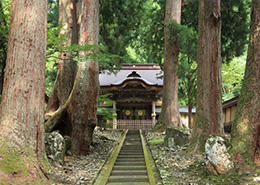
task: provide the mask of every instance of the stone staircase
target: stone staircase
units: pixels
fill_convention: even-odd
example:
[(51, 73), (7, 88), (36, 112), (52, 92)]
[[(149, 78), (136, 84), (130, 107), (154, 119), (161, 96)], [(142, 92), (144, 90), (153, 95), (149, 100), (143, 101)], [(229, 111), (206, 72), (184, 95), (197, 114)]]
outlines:
[(138, 130), (129, 130), (126, 136), (126, 138), (122, 147), (117, 157), (116, 162), (115, 162), (107, 182), (108, 185), (118, 185), (122, 184), (127, 185), (149, 185), (149, 179), (146, 166), (143, 150), (140, 134)]

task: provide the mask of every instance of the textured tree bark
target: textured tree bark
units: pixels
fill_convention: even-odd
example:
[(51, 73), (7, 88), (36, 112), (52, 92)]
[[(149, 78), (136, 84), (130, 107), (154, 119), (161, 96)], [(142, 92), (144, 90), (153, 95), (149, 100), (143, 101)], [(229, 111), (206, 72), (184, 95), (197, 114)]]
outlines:
[(200, 0), (199, 5), (199, 28), (198, 35), (199, 33), (198, 48), (198, 55), (197, 61), (198, 65), (197, 78), (197, 105), (195, 123), (192, 136), (192, 140), (188, 150), (199, 151), (204, 151), (204, 145), (208, 135), (213, 133), (220, 134), (224, 133), (222, 117), (223, 117), (222, 108), (221, 76), (221, 56), (220, 43), (221, 27), (220, 0)]
[[(11, 12), (8, 46), (3, 93), (0, 111), (0, 154), (1, 158), (0, 165), (0, 171), (5, 171), (3, 163), (4, 164), (9, 156), (16, 156), (13, 160), (17, 160), (18, 165), (14, 167), (13, 171), (8, 171), (11, 173), (25, 172), (26, 171), (35, 176), (39, 176), (39, 170), (43, 165), (42, 161), (45, 159), (44, 130), (44, 121), (45, 73), (46, 51), (47, 15), (47, 0), (12, 0), (10, 12)], [(21, 165), (28, 163), (27, 167), (20, 169)], [(28, 161), (35, 161), (32, 166)]]
[[(77, 70), (77, 63), (71, 59), (70, 54), (65, 52), (59, 52), (59, 60), (56, 61), (57, 67), (57, 76), (55, 81), (53, 90), (48, 102), (47, 109), (47, 114), (51, 114), (57, 110), (60, 106), (64, 105), (68, 98), (70, 94), (73, 87), (74, 82)], [(67, 40), (67, 45), (76, 44), (78, 43), (78, 30), (77, 26), (76, 5), (76, 0), (59, 0), (59, 21), (62, 25), (62, 29), (60, 34), (64, 34)]]
[(260, 56), (260, 30), (260, 2), (256, 0), (252, 1), (252, 7), (251, 22), (249, 43), (245, 74), (243, 84), (239, 98), (238, 106), (237, 107), (234, 120), (232, 124), (232, 139), (234, 158), (239, 163), (251, 162), (255, 161), (259, 163), (259, 147), (260, 125), (260, 80), (260, 62), (259, 64)]
[[(0, 48), (2, 48), (2, 50), (0, 54), (1, 60), (2, 60), (1, 62), (1, 66), (0, 83), (0, 95), (2, 95), (3, 86), (4, 78), (4, 71), (6, 63), (7, 48), (6, 44), (7, 40), (7, 38), (5, 34), (1, 34), (3, 35), (0, 35)], [(7, 25), (6, 21), (4, 17), (3, 16), (0, 20), (0, 24), (5, 26)], [(4, 11), (2, 6), (2, 2), (0, 2), (0, 11), (3, 15), (4, 13)]]
[[(65, 104), (58, 109), (54, 114), (52, 118), (48, 120), (45, 126), (46, 131), (48, 132), (52, 130), (62, 124), (62, 119), (66, 118), (66, 124), (70, 129), (69, 131), (67, 128), (67, 134), (71, 136), (72, 143), (71, 148), (72, 153), (77, 155), (81, 154), (85, 154), (88, 152), (89, 148), (92, 138), (93, 131), (96, 125), (97, 118), (96, 117), (97, 105), (97, 101), (99, 90), (99, 81), (98, 77), (99, 73), (98, 66), (97, 62), (91, 59), (86, 59), (83, 61), (79, 62), (77, 72), (74, 83), (73, 88)], [(79, 34), (79, 44), (84, 45), (88, 43), (93, 44), (98, 44), (99, 30), (99, 0), (83, 0), (77, 2), (78, 18), (78, 23), (80, 26), (78, 36)], [(89, 52), (80, 52), (80, 56), (83, 57)]]
[[(72, 143), (71, 152), (78, 154), (85, 154), (88, 152), (89, 148), (92, 138), (93, 131), (96, 125), (97, 119), (96, 115), (97, 109), (98, 98), (99, 88), (99, 71), (97, 62), (91, 59), (89, 59), (79, 63), (79, 67), (74, 85), (74, 89), (72, 93), (71, 102), (68, 109), (72, 125)], [(80, 13), (78, 22), (80, 26), (79, 35), (79, 44), (84, 45), (88, 43), (93, 44), (98, 44), (99, 34), (99, 0), (82, 0), (80, 6)], [(80, 55), (83, 56), (88, 52), (81, 52)]]
[[(179, 46), (177, 42), (172, 42), (170, 39), (170, 34), (166, 27), (165, 29), (164, 34), (164, 77), (163, 98), (163, 102), (161, 114), (159, 119), (156, 125), (160, 127), (161, 129), (165, 129), (166, 127), (171, 125), (180, 126), (180, 117), (178, 101), (178, 79), (177, 74), (178, 68), (178, 64)], [(181, 21), (181, 0), (166, 0), (166, 4), (165, 23), (172, 19), (176, 20), (179, 24)]]
[[(192, 128), (193, 126), (191, 120), (192, 122), (192, 109), (194, 105), (193, 96), (197, 89), (196, 86), (198, 86), (193, 84), (196, 84), (196, 79), (195, 75), (196, 73), (196, 69), (192, 69), (194, 70), (189, 71), (188, 76), (188, 81), (187, 85), (188, 87), (187, 91), (188, 97), (188, 124), (189, 128)], [(190, 66), (192, 65), (192, 61), (189, 59), (187, 60), (190, 62), (188, 62)]]

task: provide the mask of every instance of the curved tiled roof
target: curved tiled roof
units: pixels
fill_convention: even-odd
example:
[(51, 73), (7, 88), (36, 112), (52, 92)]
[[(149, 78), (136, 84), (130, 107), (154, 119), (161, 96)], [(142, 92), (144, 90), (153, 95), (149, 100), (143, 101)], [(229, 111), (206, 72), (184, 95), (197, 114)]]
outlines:
[(162, 76), (162, 72), (159, 66), (160, 65), (150, 64), (126, 64), (122, 66), (122, 68), (116, 74), (112, 74), (107, 71), (103, 71), (99, 76), (100, 84), (101, 88), (107, 86), (117, 86), (121, 85), (130, 81), (139, 81), (143, 82), (147, 85), (152, 86), (163, 86), (163, 80), (158, 77)]

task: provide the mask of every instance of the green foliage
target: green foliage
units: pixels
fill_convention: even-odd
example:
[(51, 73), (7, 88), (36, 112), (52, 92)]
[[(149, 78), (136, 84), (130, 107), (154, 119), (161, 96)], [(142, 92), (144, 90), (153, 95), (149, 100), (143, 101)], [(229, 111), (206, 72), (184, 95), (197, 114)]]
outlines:
[(189, 26), (178, 24), (174, 19), (170, 20), (166, 23), (166, 28), (167, 32), (169, 32), (171, 36), (170, 38), (172, 42), (178, 42), (178, 43), (180, 47), (180, 51), (181, 53), (189, 55), (189, 56), (192, 60), (196, 60), (197, 52), (197, 42), (198, 38), (197, 34), (193, 29), (188, 27)]
[(242, 84), (244, 75), (246, 59), (246, 58), (245, 54), (244, 56), (234, 58), (229, 64), (222, 64), (222, 83), (223, 97), (223, 101), (225, 101), (234, 97), (238, 96), (242, 87)]
[(141, 19), (142, 19), (138, 33), (139, 35), (136, 40), (135, 39), (131, 45), (131, 46), (135, 52), (136, 56), (135, 59), (138, 61), (145, 63), (157, 63), (162, 65), (163, 64), (164, 52), (164, 16), (166, 1), (156, 0), (146, 0), (148, 1), (144, 1), (143, 7), (142, 11), (143, 10)]
[(59, 0), (48, 0), (48, 13), (47, 22), (53, 26), (53, 27), (57, 27), (59, 23)]
[(59, 49), (62, 49), (65, 44), (66, 40), (66, 39), (64, 35), (59, 35), (60, 31), (62, 27), (62, 24), (58, 25), (59, 15), (59, 10), (58, 6), (59, 4), (59, 0), (48, 0), (48, 11), (47, 24), (48, 22), (47, 29), (47, 40), (46, 61), (46, 69), (45, 90), (45, 94), (50, 95), (52, 91), (57, 72), (56, 63), (57, 58), (58, 60), (58, 53)]
[(56, 61), (58, 58), (58, 53), (60, 47), (62, 49), (65, 44), (66, 40), (64, 37), (64, 35), (59, 36), (60, 28), (61, 30), (61, 25), (60, 25), (57, 27), (53, 27), (53, 25), (52, 24), (48, 24), (47, 35), (47, 41), (46, 60), (46, 70), (45, 89), (45, 93), (48, 95), (50, 95), (52, 91), (55, 79), (56, 79), (57, 68), (56, 67)]
[(109, 123), (104, 123), (104, 128), (113, 128), (113, 124)]
[(197, 66), (196, 62), (197, 56), (197, 42), (198, 38), (197, 34), (194, 30), (193, 28), (189, 28), (189, 27), (185, 25), (181, 25), (176, 22), (176, 20), (170, 20), (170, 21), (166, 23), (167, 29), (171, 36), (170, 38), (172, 42), (176, 42), (178, 43), (180, 47), (179, 62), (178, 74), (179, 92), (179, 104), (182, 105), (189, 105), (194, 106), (196, 101), (197, 76)]
[(239, 57), (237, 56), (243, 55), (247, 48), (247, 45), (249, 33), (249, 25), (251, 6), (251, 0), (237, 0), (235, 1), (221, 1), (221, 14), (222, 18), (221, 39), (221, 46), (222, 50), (221, 51), (222, 61), (226, 62), (230, 62), (234, 57)]
[(115, 54), (125, 58), (125, 60), (128, 59), (128, 61), (122, 61), (125, 62), (134, 62), (129, 56), (127, 49), (134, 40), (136, 40), (139, 33), (139, 25), (141, 24), (143, 11), (145, 1), (138, 0), (134, 1), (130, 0), (118, 0), (114, 1), (100, 0), (100, 41), (102, 45), (106, 46), (108, 53)]
[(0, 3), (0, 61), (1, 67), (0, 65), (1, 70), (5, 65), (6, 55), (7, 50), (8, 34), (9, 27), (10, 21), (10, 13), (9, 8), (10, 10), (10, 5), (11, 1), (9, 0), (2, 0)]
[[(221, 56), (223, 62), (231, 62), (232, 58), (237, 57), (243, 54), (247, 48), (248, 37), (249, 31), (249, 20), (251, 0), (238, 0), (234, 1), (221, 1), (221, 17), (222, 22), (221, 31)], [(193, 0), (189, 0), (185, 2), (182, 8), (182, 24), (193, 28), (197, 33), (198, 27), (198, 9), (199, 1)]]
[(187, 55), (183, 55), (181, 52), (179, 59), (178, 78), (178, 89), (179, 101), (179, 105), (188, 105), (190, 102), (191, 106), (194, 106), (196, 102), (197, 78), (197, 63), (189, 58)]
[(191, 28), (197, 32), (198, 32), (198, 13), (199, 1), (195, 0), (190, 0), (183, 2), (183, 3), (181, 15), (181, 24), (184, 25), (189, 26), (187, 27)]
[[(48, 59), (46, 63), (46, 71), (45, 88), (45, 93), (48, 95), (50, 95), (52, 91), (55, 79), (56, 79), (56, 75), (57, 71), (55, 60), (56, 62), (56, 58), (51, 57), (51, 58)], [(56, 53), (56, 57), (58, 54), (59, 53)]]
[(46, 69), (46, 95), (51, 93), (56, 76), (56, 72), (57, 70), (55, 65), (56, 59), (63, 59), (59, 57), (59, 52), (67, 54), (67, 58), (76, 62), (86, 62), (91, 60), (95, 60), (99, 63), (99, 67), (101, 71), (105, 69), (115, 73), (114, 66), (119, 67), (119, 61), (123, 58), (118, 55), (114, 54), (110, 54), (107, 50), (105, 46), (95, 44), (91, 44), (87, 43), (87, 44), (83, 46), (75, 44), (67, 45), (68, 39), (65, 34), (60, 34), (62, 27), (62, 23), (57, 26), (58, 27), (53, 27), (53, 25), (49, 24), (47, 34), (47, 49), (46, 56), (47, 60)]
[(60, 32), (62, 28), (62, 23), (57, 26), (58, 27), (53, 27), (53, 25), (52, 24), (48, 24), (47, 35), (47, 60), (48, 58), (48, 57), (52, 57), (53, 54), (59, 51), (61, 51), (61, 52), (66, 50), (66, 43), (68, 38), (63, 34), (60, 34)]
[[(165, 26), (164, 21), (165, 7), (166, 1), (159, 0), (135, 1), (126, 0), (110, 1), (102, 0), (100, 7), (100, 27), (101, 43), (107, 47), (110, 53), (115, 53), (121, 56), (128, 55), (131, 59), (123, 62), (161, 63), (162, 65), (164, 56), (164, 30)], [(250, 1), (236, 0), (238, 1), (221, 1), (222, 25), (221, 45), (223, 61), (228, 62), (234, 57), (242, 55), (246, 48), (249, 24)], [(198, 28), (198, 9), (199, 1), (193, 0), (189, 0), (184, 2), (183, 0), (181, 24), (187, 26), (197, 32)]]
[[(114, 109), (102, 106), (98, 106), (98, 108), (97, 115), (100, 116), (103, 121), (110, 120), (114, 118), (115, 117), (114, 114), (115, 113)], [(113, 102), (115, 102), (108, 98), (113, 94), (109, 93), (108, 94), (100, 95), (99, 94), (98, 101), (98, 105), (100, 105), (105, 102), (105, 104), (111, 107), (112, 103), (113, 105)]]

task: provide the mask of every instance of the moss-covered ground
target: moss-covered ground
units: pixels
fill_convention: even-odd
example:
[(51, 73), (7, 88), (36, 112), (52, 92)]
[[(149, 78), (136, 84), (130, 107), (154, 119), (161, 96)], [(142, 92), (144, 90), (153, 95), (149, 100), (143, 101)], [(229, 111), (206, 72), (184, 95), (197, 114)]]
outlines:
[[(37, 162), (36, 162), (34, 154), (30, 151), (25, 152), (22, 154), (18, 152), (15, 148), (8, 146), (7, 142), (2, 140), (0, 146), (0, 184), (3, 185), (7, 185), (40, 184), (52, 184), (53, 182), (48, 180), (42, 173), (41, 170), (37, 169)], [(49, 165), (48, 161), (45, 161), (45, 166), (42, 168), (47, 169), (46, 167)]]

